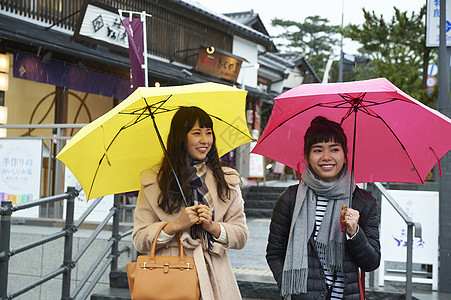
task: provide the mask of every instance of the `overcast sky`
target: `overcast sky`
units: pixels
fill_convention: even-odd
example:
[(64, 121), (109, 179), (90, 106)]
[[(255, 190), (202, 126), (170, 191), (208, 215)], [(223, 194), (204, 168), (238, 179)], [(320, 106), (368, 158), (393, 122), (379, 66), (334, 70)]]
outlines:
[[(198, 2), (205, 7), (219, 13), (237, 12), (253, 10), (259, 15), (270, 35), (274, 35), (278, 33), (277, 29), (272, 27), (270, 23), (273, 18), (278, 18), (297, 21), (303, 21), (306, 17), (316, 15), (327, 18), (330, 22), (330, 25), (341, 25), (343, 14), (344, 25), (350, 24), (362, 24), (364, 21), (362, 8), (371, 11), (375, 11), (377, 15), (382, 14), (388, 20), (392, 17), (394, 10), (394, 5), (402, 11), (414, 11), (418, 13), (422, 6), (426, 4), (426, 0), (322, 0), (310, 1), (304, 0), (279, 0), (275, 1), (261, 0), (229, 0), (225, 1), (211, 0), (189, 0), (191, 1)], [(357, 45), (350, 41), (344, 40), (344, 52), (356, 53)]]

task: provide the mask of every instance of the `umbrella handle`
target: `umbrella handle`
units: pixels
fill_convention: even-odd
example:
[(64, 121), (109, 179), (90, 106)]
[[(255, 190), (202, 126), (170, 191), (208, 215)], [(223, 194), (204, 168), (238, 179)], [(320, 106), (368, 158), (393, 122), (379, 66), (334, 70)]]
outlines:
[(349, 202), (349, 208), (352, 208), (353, 196), (354, 176), (354, 172), (355, 152), (356, 133), (357, 119), (357, 113), (358, 111), (357, 106), (354, 106), (354, 121), (353, 140), (352, 158), (351, 169), (351, 176)]

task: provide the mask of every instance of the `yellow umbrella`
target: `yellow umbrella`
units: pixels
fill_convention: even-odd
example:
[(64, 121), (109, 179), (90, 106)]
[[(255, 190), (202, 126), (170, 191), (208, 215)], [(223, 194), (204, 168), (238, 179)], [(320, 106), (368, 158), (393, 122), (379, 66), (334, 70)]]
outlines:
[(216, 144), (219, 156), (223, 155), (237, 147), (253, 140), (249, 133), (245, 116), (245, 100), (247, 92), (230, 86), (213, 83), (201, 83), (191, 85), (164, 87), (138, 88), (126, 99), (110, 111), (84, 127), (71, 139), (57, 156), (72, 172), (80, 183), (89, 199), (111, 194), (138, 190), (140, 186), (139, 174), (143, 171), (150, 168), (162, 161), (163, 151), (157, 134), (161, 134), (162, 141), (166, 142), (172, 118), (174, 114), (180, 106), (196, 106), (201, 108), (209, 114), (213, 121), (213, 125), (216, 138)]

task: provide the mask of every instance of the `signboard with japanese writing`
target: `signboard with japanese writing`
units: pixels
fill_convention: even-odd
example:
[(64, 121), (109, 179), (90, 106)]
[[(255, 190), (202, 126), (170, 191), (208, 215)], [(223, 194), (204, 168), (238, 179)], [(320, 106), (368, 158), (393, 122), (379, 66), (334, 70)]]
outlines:
[[(80, 190), (79, 195), (75, 198), (74, 213), (74, 220), (78, 220), (86, 210), (90, 206), (92, 202), (88, 202), (85, 192), (81, 188), (81, 186), (76, 178), (70, 170), (66, 166), (65, 171), (65, 191), (70, 186), (74, 187), (78, 190)], [(89, 215), (86, 219), (86, 221), (99, 223), (102, 222), (113, 206), (114, 199), (114, 195), (106, 195), (100, 202), (96, 207)], [(66, 199), (64, 202), (63, 216), (65, 219), (66, 209)]]
[[(440, 29), (439, 31), (440, 23), (440, 1), (436, 0), (428, 0), (427, 3), (426, 28), (426, 47), (439, 47), (439, 39)], [(446, 0), (446, 41), (447, 46), (451, 46), (451, 11), (451, 0)]]
[[(264, 177), (265, 175), (264, 161), (264, 157), (258, 154), (249, 153), (249, 177)], [(252, 151), (256, 144), (256, 142), (251, 142), (250, 145), (250, 150)]]
[(205, 73), (219, 77), (234, 82), (236, 82), (241, 67), (242, 61), (236, 57), (228, 56), (217, 51), (213, 51), (213, 53), (208, 53), (206, 48), (201, 48), (199, 51), (198, 59), (196, 67), (196, 70)]
[[(414, 237), (413, 242), (413, 263), (432, 265), (432, 280), (425, 278), (423, 283), (432, 283), (433, 289), (437, 289), (438, 285), (438, 248), (439, 218), (438, 214), (439, 204), (439, 192), (400, 190), (388, 190), (389, 194), (394, 198), (399, 205), (412, 220), (420, 223), (422, 232), (421, 237)], [(393, 280), (387, 276), (385, 270), (385, 261), (398, 262), (406, 262), (407, 244), (407, 226), (405, 222), (390, 204), (387, 200), (383, 198), (381, 208), (381, 226), (380, 239), (382, 252), (381, 261), (380, 276), (379, 280), (382, 285), (384, 280)], [(427, 207), (427, 213), (425, 213), (425, 207)]]
[(124, 27), (123, 27), (118, 13), (110, 8), (97, 3), (87, 3), (84, 12), (81, 16), (75, 33), (76, 38), (81, 38), (90, 39), (99, 44), (104, 44), (108, 46), (112, 45), (122, 47), (128, 49), (128, 43), (127, 34)]
[[(0, 201), (5, 200), (9, 200), (16, 204), (36, 200), (40, 198), (41, 188), (42, 154), (42, 140), (8, 139), (0, 139)], [(13, 217), (39, 218), (39, 206), (31, 208), (14, 212)]]

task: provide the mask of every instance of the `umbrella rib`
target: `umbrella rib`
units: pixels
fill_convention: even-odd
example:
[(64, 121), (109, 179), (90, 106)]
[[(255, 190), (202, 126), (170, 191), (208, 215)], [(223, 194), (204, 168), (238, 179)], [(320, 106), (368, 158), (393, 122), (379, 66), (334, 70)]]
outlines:
[[(169, 112), (178, 109), (178, 107), (174, 109), (169, 109), (160, 107), (163, 105), (169, 100), (172, 95), (172, 94), (167, 97), (169, 98), (153, 103), (155, 104), (152, 105), (156, 107), (153, 113), (149, 108), (151, 107), (148, 103), (146, 98), (144, 97), (141, 98), (146, 102), (146, 107), (142, 107), (132, 111), (128, 112), (127, 112), (122, 111), (117, 114), (133, 115), (137, 113), (138, 112), (140, 112), (140, 116), (141, 115), (145, 114), (145, 112), (149, 111), (150, 114), (156, 114), (160, 113)], [(163, 112), (156, 112), (157, 110), (161, 110), (160, 109), (165, 111)], [(158, 103), (158, 107), (157, 105)]]
[(106, 147), (104, 152), (101, 158), (100, 159), (97, 167), (89, 190), (88, 197), (90, 196), (99, 170), (103, 160), (106, 157), (108, 164), (111, 165), (111, 164), (108, 158), (107, 153), (112, 144), (116, 139), (121, 132), (126, 129), (149, 117), (147, 114), (144, 118), (140, 119), (144, 114), (145, 111), (142, 111), (135, 120), (130, 123), (126, 125), (122, 126), (110, 142), (108, 146)]
[[(258, 144), (260, 144), (277, 129), (290, 120), (299, 115), (309, 110), (319, 106), (324, 106), (320, 103), (309, 107), (301, 111), (290, 117), (284, 121), (278, 124), (274, 129), (267, 133), (268, 134), (264, 137), (259, 139)], [(327, 107), (326, 105), (325, 107)]]
[[(391, 128), (385, 121), (385, 120), (373, 111), (370, 112), (367, 105), (363, 106), (364, 105), (359, 105), (362, 101), (365, 94), (362, 94), (358, 99), (360, 100), (359, 101), (358, 105), (354, 106), (354, 109), (350, 109), (342, 120), (341, 123), (354, 112), (356, 115), (358, 110), (372, 117), (378, 118), (390, 131), (392, 134), (396, 139), (410, 161), (415, 171), (421, 182), (421, 177), (413, 161), (408, 152), (403, 144), (392, 129)], [(383, 103), (379, 103), (373, 102), (373, 106), (378, 105), (380, 105), (396, 101), (401, 101), (410, 102), (405, 100), (397, 98), (391, 98)], [(346, 101), (347, 101), (346, 96), (340, 95)]]
[[(394, 98), (388, 99), (382, 102), (377, 102), (369, 100), (365, 100), (363, 99), (366, 94), (365, 92), (358, 97), (353, 97), (346, 94), (339, 94), (346, 103), (348, 103), (353, 106), (351, 107), (345, 107), (349, 109), (349, 110), (346, 115), (342, 118), (342, 122), (350, 116), (354, 110), (351, 108), (355, 106), (356, 109), (361, 112), (370, 116), (375, 117), (380, 117), (374, 111), (370, 110), (371, 105), (372, 106), (377, 106), (386, 104), (391, 103), (395, 101), (401, 101), (409, 103), (411, 103), (411, 102), (404, 99), (396, 98)], [(359, 99), (357, 105), (355, 105), (350, 101), (354, 99)], [(338, 105), (334, 107), (338, 107), (340, 105)]]
[(390, 131), (396, 139), (404, 151), (406, 155), (410, 161), (412, 165), (415, 172), (420, 180), (420, 182), (423, 182), (419, 173), (415, 165), (415, 164), (409, 154), (405, 147), (398, 137), (388, 124), (386, 123), (384, 119), (379, 116), (376, 117), (379, 119), (380, 119)]
[[(217, 120), (222, 122), (228, 125), (236, 130), (242, 134), (248, 137), (248, 135), (244, 132), (235, 126), (228, 122), (214, 115), (209, 114), (210, 117), (217, 119)], [(254, 140), (253, 138), (252, 140)]]
[(111, 164), (107, 156), (107, 153), (112, 144), (117, 137), (122, 131), (123, 130), (131, 126), (131, 125), (126, 127), (124, 126), (119, 130), (106, 148), (105, 151), (100, 159), (97, 167), (89, 190), (88, 197), (91, 195), (92, 189), (97, 176), (97, 174), (104, 158), (106, 157), (109, 165), (111, 166)]

